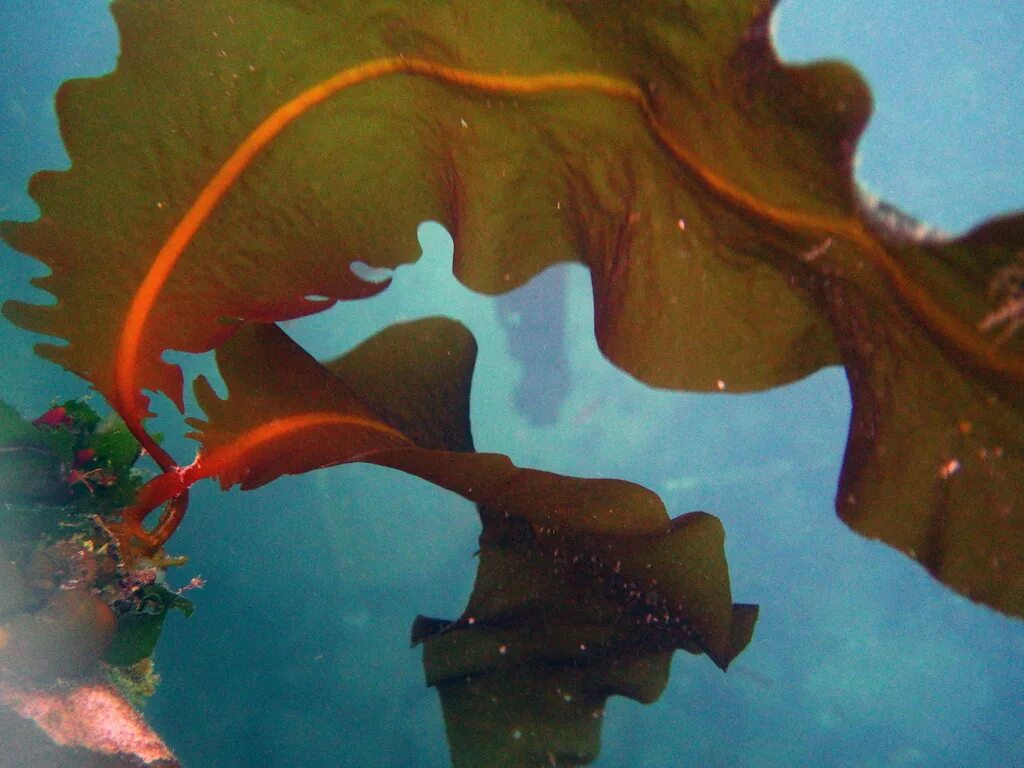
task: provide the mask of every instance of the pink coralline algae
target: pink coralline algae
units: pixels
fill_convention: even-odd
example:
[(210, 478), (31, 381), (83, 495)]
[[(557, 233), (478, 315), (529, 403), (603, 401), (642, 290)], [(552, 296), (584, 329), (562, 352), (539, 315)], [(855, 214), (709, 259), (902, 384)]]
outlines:
[(97, 754), (125, 758), (126, 764), (139, 765), (151, 768), (180, 768), (180, 764), (169, 749), (135, 709), (118, 693), (107, 684), (91, 683), (63, 690), (26, 690), (6, 682), (0, 682), (0, 705), (35, 723), (55, 745), (71, 748), (83, 748)]

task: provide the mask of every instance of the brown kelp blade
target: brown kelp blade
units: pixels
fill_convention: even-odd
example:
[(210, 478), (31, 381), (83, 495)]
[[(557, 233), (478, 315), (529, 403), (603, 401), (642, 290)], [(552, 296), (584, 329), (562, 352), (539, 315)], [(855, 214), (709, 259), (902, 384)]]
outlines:
[[(70, 343), (43, 347), (43, 353), (88, 379), (122, 409), (141, 417), (147, 388), (181, 402), (181, 371), (161, 360), (162, 351), (213, 349), (244, 320), (273, 321), (302, 315), (383, 289), (355, 277), (353, 263), (392, 268), (417, 258), (416, 225), (438, 219), (456, 236), (456, 273), (467, 285), (489, 293), (509, 290), (555, 262), (580, 261), (592, 268), (598, 311), (595, 324), (602, 348), (619, 365), (653, 384), (712, 390), (723, 379), (734, 389), (759, 388), (800, 377), (837, 357), (812, 298), (774, 264), (815, 246), (829, 233), (790, 231), (806, 217), (851, 217), (855, 198), (848, 174), (853, 141), (868, 115), (869, 98), (859, 77), (842, 65), (787, 68), (774, 60), (767, 34), (768, 4), (751, 0), (679, 4), (672, 10), (647, 4), (581, 9), (575, 4), (517, 0), (496, 11), (468, 1), (424, 10), (411, 1), (343, 4), (320, 0), (296, 8), (272, 0), (138, 3), (122, 0), (111, 5), (122, 38), (119, 66), (104, 78), (67, 82), (57, 98), (62, 133), (73, 163), (68, 171), (39, 173), (30, 188), (43, 213), (36, 223), (7, 223), (3, 233), (14, 246), (53, 268), (37, 285), (59, 298), (54, 306), (7, 305), (6, 315), (20, 324)], [(513, 22), (521, 45), (509, 46), (502, 24)], [(290, 45), (266, 44), (268, 28)]]
[(648, 704), (658, 699), (668, 681), (671, 656), (676, 649), (708, 653), (723, 670), (749, 641), (757, 614), (757, 606), (732, 605), (732, 633), (715, 653), (692, 629), (692, 604), (709, 596), (679, 592), (680, 574), (692, 570), (725, 571), (723, 552), (693, 543), (702, 538), (700, 529), (719, 525), (716, 519), (698, 512), (682, 516), (663, 534), (634, 536), (574, 531), (568, 534), (505, 514), (493, 515), (484, 510), (478, 573), (471, 598), (462, 616), (454, 622), (418, 617), (413, 626), (413, 642), (423, 644), (425, 679), (440, 693), (453, 765), (467, 767), (541, 765), (552, 756), (558, 765), (583, 765), (597, 759), (607, 697), (619, 694)]
[[(1000, 376), (992, 376), (945, 354), (897, 303), (881, 301), (857, 285), (836, 279), (827, 289), (853, 399), (853, 414), (836, 501), (838, 514), (855, 530), (893, 545), (924, 565), (935, 577), (964, 595), (1015, 616), (1024, 616), (1024, 436), (1024, 388)], [(899, 246), (906, 261), (943, 265), (933, 272), (936, 282), (950, 292), (950, 302), (960, 300), (963, 282), (1002, 274), (994, 283), (1016, 280), (1018, 288), (992, 292), (991, 305), (1008, 307), (1024, 282), (1024, 262), (1019, 259), (1024, 239), (1024, 215), (984, 226), (960, 239), (940, 244), (905, 242)], [(981, 319), (987, 306), (979, 301), (973, 312)], [(1000, 266), (1015, 256), (1018, 265)]]
[(452, 622), (419, 618), (413, 628), (413, 643), (450, 635), (445, 642), (463, 647), (427, 676), (430, 683), (492, 668), (554, 658), (579, 662), (637, 649), (652, 650), (683, 649), (693, 653), (707, 653), (723, 671), (750, 641), (757, 616), (757, 605), (727, 605), (727, 624), (718, 635), (703, 634), (694, 628), (706, 624), (704, 603), (716, 612), (723, 598), (729, 600), (727, 568), (720, 522), (710, 514), (695, 512), (678, 517), (659, 534), (606, 533), (579, 528), (564, 530), (509, 513), (494, 516), (485, 512), (476, 584), (462, 617)]
[[(1019, 255), (1024, 245), (1019, 218), (991, 224), (959, 241), (936, 242), (858, 194), (850, 169), (857, 138), (870, 113), (870, 97), (860, 77), (840, 63), (785, 66), (775, 56), (768, 31), (773, 2), (737, 0), (621, 4), (512, 0), (498, 8), (467, 0), (424, 8), (412, 0), (283, 3), (273, 0), (141, 3), (123, 0), (112, 5), (122, 37), (119, 67), (101, 79), (71, 81), (59, 92), (58, 109), (71, 169), (37, 174), (30, 189), (42, 213), (36, 222), (5, 224), (6, 240), (53, 270), (35, 283), (57, 299), (51, 304), (8, 303), (4, 315), (24, 327), (68, 342), (43, 346), (42, 353), (88, 379), (116, 406), (146, 448), (166, 468), (174, 463), (142, 430), (149, 389), (182, 401), (182, 373), (161, 358), (165, 350), (206, 351), (221, 343), (245, 322), (293, 318), (384, 289), (355, 276), (353, 264), (392, 268), (416, 259), (415, 226), (429, 218), (446, 224), (456, 240), (456, 277), (477, 290), (495, 293), (513, 288), (554, 263), (578, 260), (592, 271), (597, 342), (614, 363), (651, 385), (694, 390), (756, 390), (789, 382), (841, 359), (853, 386), (857, 412), (838, 507), (849, 524), (918, 558), (945, 584), (1008, 613), (1021, 615), (1024, 540), (1017, 459), (968, 471), (950, 420), (972, 424), (971, 449), (1019, 457), (1024, 439), (1019, 428), (1024, 369)], [(904, 477), (917, 492), (890, 503)], [(926, 383), (934, 378), (949, 382), (935, 397)], [(966, 467), (949, 485), (941, 473)], [(942, 452), (914, 450), (937, 440)], [(268, 44), (268, 28), (288, 45)]]
[[(733, 636), (733, 611), (723, 547), (724, 533), (716, 517), (699, 513), (670, 521), (662, 501), (647, 489), (622, 480), (574, 478), (515, 466), (506, 456), (451, 449), (470, 447), (465, 418), (475, 345), (463, 326), (453, 321), (435, 318), (394, 326), (363, 344), (354, 353), (356, 361), (374, 360), (374, 366), (334, 363), (334, 370), (351, 375), (351, 386), (314, 360), (275, 326), (244, 328), (216, 353), (228, 394), (222, 401), (203, 383), (198, 395), (209, 419), (192, 422), (203, 446), (195, 466), (225, 484), (259, 485), (283, 474), (354, 461), (370, 462), (403, 470), (460, 494), (482, 506), (486, 533), (489, 519), (514, 518), (527, 523), (546, 548), (569, 551), (556, 542), (579, 536), (601, 542), (602, 551), (593, 553), (610, 575), (618, 567), (622, 579), (646, 585), (651, 567), (662, 572), (663, 585), (696, 641), (718, 660), (728, 658)], [(354, 393), (374, 388), (374, 410), (362, 402)], [(410, 435), (434, 441), (437, 448), (419, 447)], [(428, 354), (421, 343), (426, 336), (436, 343)], [(389, 385), (372, 388), (374, 381)]]

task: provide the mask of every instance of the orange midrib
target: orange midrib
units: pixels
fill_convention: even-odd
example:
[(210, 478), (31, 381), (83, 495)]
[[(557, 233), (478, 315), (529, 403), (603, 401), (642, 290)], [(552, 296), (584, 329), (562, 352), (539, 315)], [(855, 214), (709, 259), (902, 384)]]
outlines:
[(185, 470), (188, 486), (202, 478), (219, 475), (229, 468), (239, 465), (250, 452), (275, 441), (292, 437), (303, 430), (328, 427), (355, 427), (371, 430), (396, 440), (403, 446), (414, 447), (413, 443), (403, 432), (371, 418), (332, 412), (308, 412), (271, 420), (243, 433), (229, 442), (200, 454), (195, 463)]
[(219, 475), (241, 463), (250, 452), (275, 441), (289, 438), (306, 429), (329, 427), (354, 427), (370, 430), (398, 441), (402, 447), (414, 447), (414, 443), (402, 432), (374, 418), (327, 411), (314, 411), (272, 419), (244, 432), (224, 443), (209, 450), (201, 451), (194, 462), (188, 466), (171, 468), (149, 482), (139, 493), (140, 503), (124, 512), (123, 518), (133, 525), (140, 525), (152, 510), (178, 495), (200, 480)]
[(859, 246), (888, 278), (898, 294), (931, 330), (983, 368), (1008, 375), (1024, 384), (1024, 358), (1003, 352), (975, 330), (939, 305), (881, 246), (874, 235), (858, 220), (823, 216), (776, 207), (731, 184), (704, 165), (664, 127), (642, 90), (632, 82), (593, 73), (561, 73), (524, 76), (483, 74), (415, 58), (391, 57), (374, 60), (345, 70), (309, 88), (277, 109), (249, 134), (206, 185), (156, 255), (130, 305), (115, 354), (114, 387), (115, 403), (133, 432), (145, 434), (136, 404), (136, 373), (140, 349), (147, 322), (163, 288), (189, 242), (250, 163), (288, 125), (317, 104), (352, 86), (395, 73), (415, 74), (484, 92), (529, 95), (561, 90), (593, 92), (631, 101), (640, 109), (655, 136), (672, 155), (709, 188), (730, 203), (782, 227), (825, 234), (845, 239)]

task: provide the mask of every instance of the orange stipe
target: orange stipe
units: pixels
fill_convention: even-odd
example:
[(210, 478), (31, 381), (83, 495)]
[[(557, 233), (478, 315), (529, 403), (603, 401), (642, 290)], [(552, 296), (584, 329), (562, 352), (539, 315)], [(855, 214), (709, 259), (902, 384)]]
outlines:
[[(110, 529), (125, 542), (135, 540), (145, 554), (151, 554), (164, 544), (178, 527), (184, 515), (187, 502), (187, 489), (200, 480), (222, 474), (234, 467), (244, 466), (250, 452), (275, 441), (291, 437), (304, 430), (328, 427), (356, 427), (373, 431), (393, 440), (403, 447), (413, 447), (412, 441), (401, 432), (382, 422), (369, 418), (332, 412), (308, 412), (270, 421), (244, 433), (230, 442), (201, 455), (188, 467), (173, 467), (153, 479), (140, 491), (135, 505), (123, 511), (121, 523), (110, 525)], [(151, 532), (142, 525), (151, 512), (165, 502), (170, 502), (160, 520)], [(349, 461), (360, 460), (354, 455)], [(398, 447), (393, 444), (381, 447)]]
[(186, 474), (192, 482), (201, 478), (220, 474), (230, 467), (243, 465), (247, 454), (262, 446), (305, 430), (327, 427), (357, 427), (377, 432), (396, 441), (403, 447), (413, 447), (413, 442), (401, 432), (379, 421), (367, 418), (330, 412), (310, 412), (272, 420), (244, 433), (233, 441), (201, 455), (189, 470), (194, 469), (194, 478), (186, 469)]

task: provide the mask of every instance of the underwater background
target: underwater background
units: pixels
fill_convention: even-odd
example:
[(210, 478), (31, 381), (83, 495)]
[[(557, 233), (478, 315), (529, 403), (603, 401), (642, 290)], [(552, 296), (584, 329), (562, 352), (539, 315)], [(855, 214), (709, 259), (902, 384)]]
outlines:
[[(1024, 625), (954, 594), (898, 552), (852, 533), (836, 516), (832, 505), (850, 412), (844, 373), (835, 367), (786, 387), (755, 395), (700, 395), (652, 390), (615, 369), (598, 353), (593, 337), (589, 280), (581, 266), (552, 269), (515, 293), (497, 300), (473, 294), (451, 278), (451, 241), (441, 227), (428, 223), (419, 228), (424, 258), (397, 271), (393, 286), (380, 296), (286, 325), (299, 342), (319, 356), (333, 357), (390, 322), (437, 314), (453, 315), (471, 327), (480, 346), (471, 407), (477, 450), (507, 453), (517, 464), (580, 476), (624, 477), (659, 492), (673, 516), (698, 508), (719, 516), (725, 525), (734, 600), (762, 606), (753, 642), (724, 675), (707, 658), (676, 653), (668, 688), (653, 706), (612, 697), (605, 712), (599, 766), (1003, 766), (1024, 764)], [(208, 580), (191, 619), (171, 614), (155, 658), (163, 679), (145, 714), (187, 766), (447, 766), (450, 760), (438, 694), (424, 685), (420, 650), (408, 647), (411, 622), (417, 614), (453, 618), (461, 613), (473, 582), (479, 522), (472, 504), (412, 477), (377, 467), (351, 465), (278, 481), (255, 492), (220, 492), (211, 482), (194, 488), (190, 514), (170, 547), (191, 561), (170, 576), (178, 587), (197, 574)], [(877, 111), (860, 146), (859, 178), (868, 190), (939, 229), (957, 233), (994, 214), (1024, 207), (1024, 7), (1017, 1), (975, 3), (881, 0), (870, 4), (785, 0), (776, 15), (776, 39), (784, 59), (843, 58), (855, 64), (872, 86)], [(53, 92), (63, 79), (101, 74), (114, 65), (118, 41), (104, 1), (5, 0), (0, 8), (0, 218), (29, 219), (38, 215), (24, 188), (32, 171), (67, 166), (53, 112)], [(2, 321), (0, 397), (31, 417), (52, 401), (85, 393), (81, 381), (32, 355), (33, 337)], [(0, 245), (0, 299), (33, 297), (28, 281), (41, 267)], [(209, 372), (209, 361), (177, 358), (191, 370)], [(160, 418), (178, 424), (173, 408), (163, 401)], [(171, 453), (187, 456), (194, 449), (171, 441)]]

